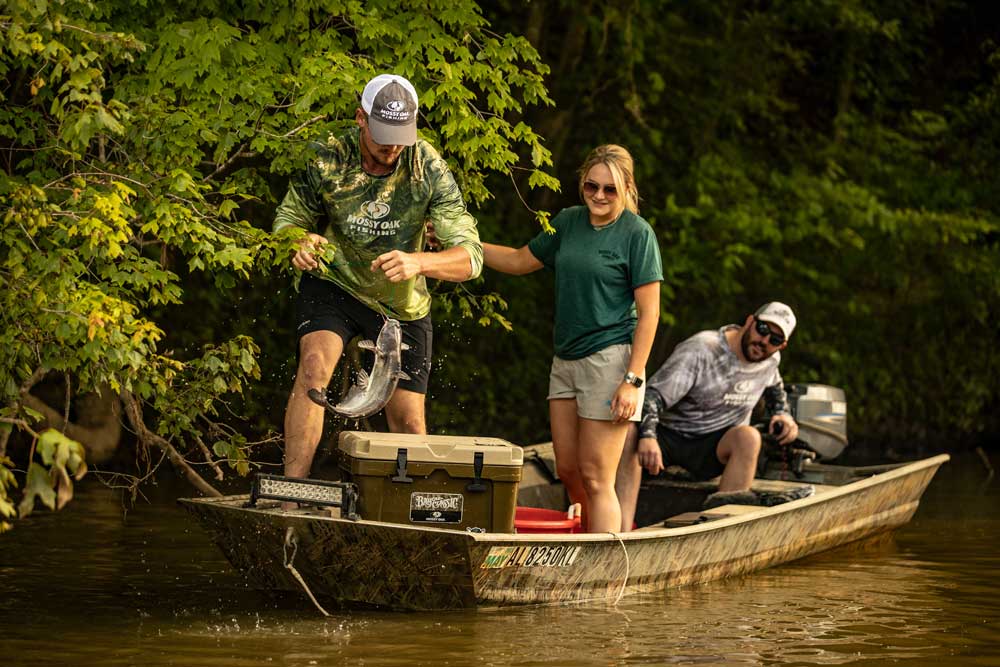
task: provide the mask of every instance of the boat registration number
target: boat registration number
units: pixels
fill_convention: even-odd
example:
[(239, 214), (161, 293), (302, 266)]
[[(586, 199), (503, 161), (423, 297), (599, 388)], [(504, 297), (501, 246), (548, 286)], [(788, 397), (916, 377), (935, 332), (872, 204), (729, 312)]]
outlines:
[(410, 521), (416, 523), (461, 523), (464, 509), (464, 496), (460, 494), (413, 492), (410, 497)]
[(488, 569), (515, 567), (563, 567), (572, 565), (583, 547), (566, 545), (554, 546), (544, 546), (492, 547), (483, 562), (481, 568)]

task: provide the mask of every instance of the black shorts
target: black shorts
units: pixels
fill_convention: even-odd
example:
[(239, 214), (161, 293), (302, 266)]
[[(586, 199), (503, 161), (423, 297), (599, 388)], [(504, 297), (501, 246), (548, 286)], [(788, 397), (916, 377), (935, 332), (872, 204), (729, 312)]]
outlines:
[[(301, 281), (296, 306), (296, 332), (299, 338), (316, 331), (330, 331), (340, 336), (345, 345), (358, 335), (375, 342), (385, 321), (384, 317), (356, 299), (332, 282), (304, 274)], [(423, 318), (412, 321), (401, 321), (402, 340), (410, 349), (402, 351), (402, 369), (410, 376), (409, 380), (401, 379), (397, 386), (421, 394), (427, 393), (431, 362), (433, 331), (431, 317), (430, 313)], [(367, 353), (367, 367), (371, 368), (371, 353)]]
[(665, 465), (675, 464), (683, 467), (697, 479), (704, 480), (714, 478), (722, 473), (725, 466), (718, 460), (717, 446), (722, 437), (733, 427), (727, 427), (720, 430), (698, 435), (685, 434), (662, 426), (657, 426), (657, 439)]

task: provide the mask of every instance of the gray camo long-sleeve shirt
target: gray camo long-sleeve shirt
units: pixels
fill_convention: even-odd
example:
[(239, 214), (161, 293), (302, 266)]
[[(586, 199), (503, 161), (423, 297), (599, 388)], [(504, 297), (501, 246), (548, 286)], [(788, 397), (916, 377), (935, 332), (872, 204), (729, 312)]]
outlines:
[(729, 427), (748, 423), (754, 407), (763, 394), (769, 414), (783, 414), (788, 412), (787, 398), (779, 371), (780, 352), (757, 363), (742, 363), (726, 341), (726, 332), (738, 326), (728, 325), (716, 330), (703, 331), (679, 343), (667, 360), (649, 379), (644, 401), (640, 437), (656, 437), (657, 425), (692, 436), (702, 435)]

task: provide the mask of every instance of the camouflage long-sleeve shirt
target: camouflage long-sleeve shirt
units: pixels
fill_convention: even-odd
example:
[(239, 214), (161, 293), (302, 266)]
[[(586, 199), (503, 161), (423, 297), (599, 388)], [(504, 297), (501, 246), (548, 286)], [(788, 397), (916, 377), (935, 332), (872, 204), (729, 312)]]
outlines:
[(726, 341), (726, 331), (738, 327), (729, 325), (717, 330), (702, 331), (680, 343), (667, 360), (649, 379), (644, 401), (640, 437), (656, 437), (657, 425), (690, 435), (701, 435), (729, 427), (748, 423), (754, 407), (763, 395), (769, 414), (784, 414), (788, 412), (787, 398), (779, 371), (780, 352), (757, 363), (742, 363)]
[(393, 250), (420, 252), (425, 247), (425, 221), (433, 221), (436, 235), (444, 249), (460, 245), (469, 253), (473, 278), (482, 271), (482, 247), (474, 218), (468, 213), (460, 191), (446, 163), (431, 145), (422, 140), (402, 151), (395, 171), (385, 176), (373, 176), (363, 171), (359, 143), (359, 132), (356, 128), (317, 148), (317, 154), (305, 170), (292, 179), (287, 194), (277, 210), (273, 232), (294, 225), (326, 237), (335, 247), (335, 259), (323, 270), (313, 271), (314, 276), (333, 282), (373, 309), (403, 321), (411, 321), (426, 316), (430, 310), (430, 297), (424, 276), (393, 284), (380, 272), (372, 272), (369, 265), (378, 255)]

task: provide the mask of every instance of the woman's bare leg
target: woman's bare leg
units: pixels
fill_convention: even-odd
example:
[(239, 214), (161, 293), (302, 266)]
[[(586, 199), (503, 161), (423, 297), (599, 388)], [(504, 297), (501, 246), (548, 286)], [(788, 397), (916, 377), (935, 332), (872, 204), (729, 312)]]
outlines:
[(554, 453), (555, 453), (557, 473), (566, 489), (571, 503), (581, 503), (585, 521), (587, 510), (587, 500), (580, 474), (578, 458), (578, 425), (577, 404), (575, 399), (553, 399), (549, 401), (550, 411), (550, 421)]
[(587, 528), (589, 532), (617, 532), (621, 530), (622, 514), (615, 488), (615, 480), (629, 422), (617, 423), (608, 421), (579, 418), (578, 443), (578, 463), (588, 507)]

